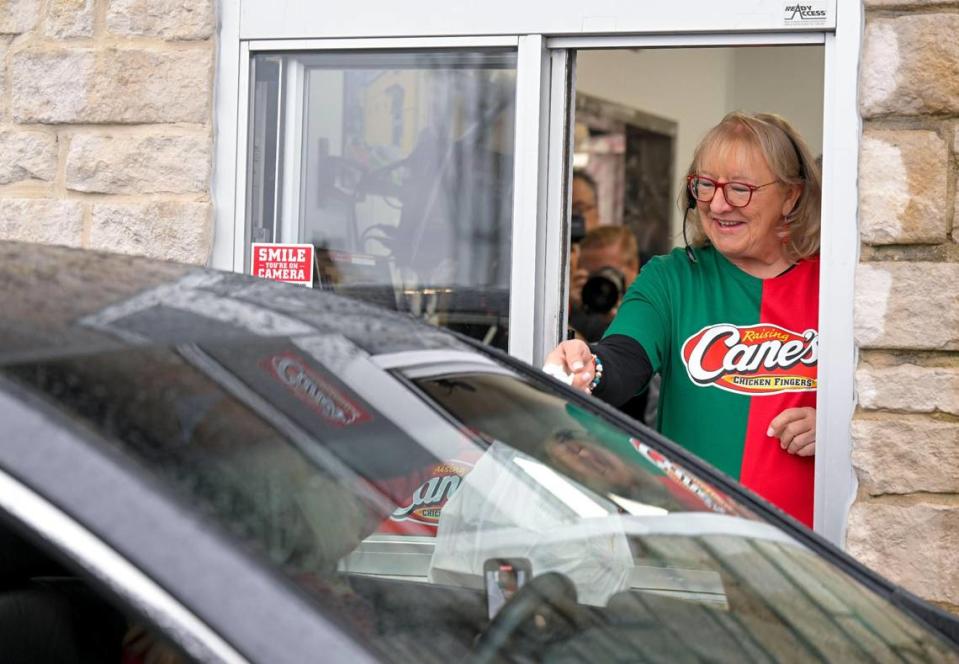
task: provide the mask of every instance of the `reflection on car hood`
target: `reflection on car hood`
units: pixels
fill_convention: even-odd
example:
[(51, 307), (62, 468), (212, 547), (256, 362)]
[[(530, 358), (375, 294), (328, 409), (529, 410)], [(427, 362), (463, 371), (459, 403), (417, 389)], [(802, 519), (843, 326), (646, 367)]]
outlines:
[(0, 364), (35, 356), (62, 356), (131, 345), (170, 344), (269, 336), (292, 336), (338, 333), (371, 354), (402, 351), (456, 348), (464, 347), (451, 334), (418, 323), (411, 318), (330, 293), (257, 279), (247, 276), (143, 258), (21, 243), (0, 243), (0, 281), (6, 285), (0, 296)]

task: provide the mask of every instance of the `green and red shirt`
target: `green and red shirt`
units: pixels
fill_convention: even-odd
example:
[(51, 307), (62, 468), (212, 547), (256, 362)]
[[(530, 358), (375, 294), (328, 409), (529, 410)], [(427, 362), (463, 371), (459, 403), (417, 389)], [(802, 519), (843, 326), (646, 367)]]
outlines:
[(650, 261), (629, 289), (606, 335), (625, 335), (639, 342), (647, 354), (653, 371), (661, 374), (658, 427), (661, 432), (811, 527), (813, 506), (814, 457), (798, 457), (782, 450), (778, 439), (765, 435), (772, 419), (789, 407), (816, 407), (818, 332), (818, 258), (803, 260), (778, 277), (762, 280), (743, 272), (710, 246), (696, 251), (698, 262), (692, 263), (680, 249)]

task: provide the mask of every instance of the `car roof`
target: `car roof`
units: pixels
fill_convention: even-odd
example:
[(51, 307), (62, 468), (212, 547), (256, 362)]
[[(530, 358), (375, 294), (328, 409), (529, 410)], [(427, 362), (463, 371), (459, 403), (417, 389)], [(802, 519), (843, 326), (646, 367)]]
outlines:
[(0, 241), (0, 312), (0, 365), (38, 358), (77, 355), (138, 345), (191, 343), (214, 339), (236, 341), (246, 338), (322, 334), (340, 334), (370, 354), (416, 350), (467, 349), (453, 335), (398, 313), (329, 292), (273, 282), (239, 274), (140, 257), (53, 246)]

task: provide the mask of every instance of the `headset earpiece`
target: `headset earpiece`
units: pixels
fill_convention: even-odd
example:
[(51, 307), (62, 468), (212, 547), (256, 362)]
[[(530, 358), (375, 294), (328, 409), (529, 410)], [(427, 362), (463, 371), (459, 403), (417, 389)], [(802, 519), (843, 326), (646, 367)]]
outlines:
[(686, 233), (686, 224), (688, 215), (690, 210), (696, 209), (698, 202), (692, 191), (687, 187), (686, 191), (687, 199), (687, 208), (684, 214), (682, 230), (686, 257), (690, 263), (697, 263), (698, 261), (693, 250), (688, 241)]
[[(685, 211), (683, 221), (682, 230), (686, 256), (690, 263), (697, 263), (698, 261), (693, 250), (688, 241), (686, 231), (686, 224), (689, 211), (693, 207), (690, 207)], [(690, 196), (694, 202), (696, 200)]]

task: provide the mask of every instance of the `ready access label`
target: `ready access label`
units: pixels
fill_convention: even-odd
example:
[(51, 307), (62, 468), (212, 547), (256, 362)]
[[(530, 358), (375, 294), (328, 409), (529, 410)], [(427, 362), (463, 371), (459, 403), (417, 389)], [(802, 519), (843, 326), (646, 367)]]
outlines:
[(311, 244), (252, 243), (252, 261), (251, 272), (253, 276), (312, 287), (313, 283), (314, 248)]

